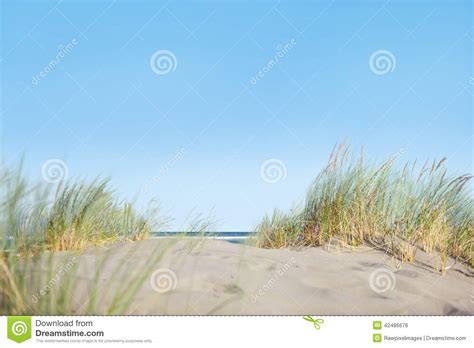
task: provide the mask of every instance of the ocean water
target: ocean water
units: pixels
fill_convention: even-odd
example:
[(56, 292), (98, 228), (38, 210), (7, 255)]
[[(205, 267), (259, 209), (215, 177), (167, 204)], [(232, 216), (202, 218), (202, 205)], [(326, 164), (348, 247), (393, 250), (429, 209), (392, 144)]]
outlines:
[[(195, 238), (197, 237), (222, 240), (233, 243), (242, 243), (251, 237), (255, 236), (255, 232), (234, 231), (236, 232), (189, 232), (185, 233), (179, 232), (152, 232), (151, 237), (152, 238), (186, 237)], [(13, 238), (11, 237), (4, 239), (0, 238), (0, 245), (4, 242), (3, 248), (9, 250), (13, 245)]]
[(232, 232), (189, 232), (185, 233), (179, 232), (152, 232), (152, 238), (157, 238), (180, 237), (182, 236), (194, 238), (199, 237), (204, 238), (224, 240), (233, 243), (241, 243), (249, 238), (254, 236), (256, 234), (253, 232), (236, 231)]

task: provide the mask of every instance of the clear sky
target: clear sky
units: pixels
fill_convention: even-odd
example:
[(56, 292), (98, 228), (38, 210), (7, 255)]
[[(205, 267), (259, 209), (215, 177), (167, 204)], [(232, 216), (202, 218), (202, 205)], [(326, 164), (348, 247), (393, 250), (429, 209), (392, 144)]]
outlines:
[(302, 196), (310, 182), (324, 165), (333, 145), (345, 139), (357, 149), (363, 145), (368, 159), (381, 160), (398, 153), (401, 161), (448, 156), (449, 169), (458, 173), (472, 173), (473, 30), (471, 1), (126, 1), (1, 1), (1, 94), (2, 156), (5, 164), (17, 163), (24, 154), (26, 174), (41, 181), (45, 163), (51, 159), (64, 161), (69, 177), (93, 178), (98, 175), (109, 176), (121, 195), (141, 203), (156, 198), (179, 225), (191, 211), (214, 214), (220, 230), (250, 230), (263, 215), (277, 207), (285, 209)]

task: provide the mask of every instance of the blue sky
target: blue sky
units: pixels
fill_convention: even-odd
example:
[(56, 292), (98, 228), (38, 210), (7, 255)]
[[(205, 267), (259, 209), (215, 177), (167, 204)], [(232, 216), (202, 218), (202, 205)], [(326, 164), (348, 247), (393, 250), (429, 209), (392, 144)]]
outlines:
[(68, 177), (92, 178), (98, 175), (109, 176), (122, 195), (141, 204), (150, 199), (158, 199), (165, 211), (176, 218), (174, 228), (182, 223), (191, 212), (213, 213), (221, 230), (250, 230), (264, 214), (277, 207), (285, 209), (302, 196), (310, 182), (324, 165), (334, 144), (347, 139), (356, 150), (363, 145), (367, 157), (375, 161), (398, 153), (401, 161), (448, 156), (448, 166), (456, 173), (472, 173), (473, 27), (471, 1), (257, 1), (111, 1), (3, 1), (1, 38), (1, 117), (2, 157), (7, 164), (17, 163), (24, 154), (27, 175), (42, 181), (42, 168), (48, 160), (57, 159), (67, 166)]

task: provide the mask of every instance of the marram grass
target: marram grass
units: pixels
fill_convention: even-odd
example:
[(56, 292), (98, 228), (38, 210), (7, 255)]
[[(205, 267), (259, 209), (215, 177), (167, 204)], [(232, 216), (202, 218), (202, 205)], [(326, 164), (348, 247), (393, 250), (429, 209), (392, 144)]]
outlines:
[[(118, 261), (113, 257), (112, 250), (106, 246), (99, 249), (95, 247), (91, 248), (85, 258), (79, 251), (65, 252), (39, 252), (19, 255), (12, 253), (5, 253), (0, 256), (0, 315), (121, 315), (129, 312), (135, 298), (142, 287), (149, 281), (152, 274), (159, 266), (160, 261), (173, 244), (171, 240), (161, 242), (150, 255), (140, 260), (140, 267), (132, 273), (126, 266), (129, 259), (140, 257), (140, 246), (134, 244)], [(91, 278), (84, 278), (84, 272), (90, 272)], [(102, 277), (107, 277), (107, 283), (101, 281)], [(88, 258), (95, 261), (91, 264), (87, 263)]]
[[(124, 255), (113, 271), (115, 280), (120, 286), (105, 294), (99, 283), (110, 257), (108, 252), (100, 253), (93, 270), (94, 280), (88, 289), (82, 289), (85, 305), (77, 308), (78, 271), (82, 252), (89, 248), (107, 248), (108, 243), (146, 239), (152, 230), (160, 227), (156, 209), (149, 209), (142, 213), (137, 212), (130, 203), (119, 200), (104, 179), (89, 183), (79, 182), (60, 183), (51, 193), (48, 186), (28, 184), (19, 171), (4, 170), (0, 171), (0, 315), (37, 314), (122, 314), (127, 312), (139, 290), (148, 279), (170, 245), (157, 249), (139, 272), (130, 275), (123, 266), (137, 248)], [(313, 182), (302, 205), (286, 213), (275, 211), (271, 217), (265, 217), (257, 228), (259, 247), (278, 248), (292, 246), (320, 246), (335, 238), (351, 246), (366, 244), (382, 249), (405, 261), (412, 261), (418, 248), (439, 256), (441, 272), (445, 270), (448, 256), (473, 266), (474, 231), (472, 194), (469, 190), (470, 176), (449, 176), (443, 160), (427, 164), (419, 168), (414, 164), (396, 168), (392, 159), (376, 166), (366, 163), (363, 156), (352, 160), (348, 148), (341, 146), (331, 155), (328, 165)], [(205, 223), (198, 221), (197, 225), (207, 227)]]
[(2, 192), (0, 207), (1, 220), (2, 224), (0, 234), (5, 248), (8, 241), (13, 241), (15, 249), (29, 252), (39, 249), (44, 249), (52, 251), (75, 250), (81, 250), (92, 245), (99, 245), (116, 241), (137, 240), (147, 238), (153, 228), (159, 228), (160, 221), (156, 209), (149, 209), (144, 213), (137, 213), (131, 203), (119, 200), (110, 188), (107, 180), (96, 180), (90, 183), (78, 182), (61, 183), (51, 192), (47, 188), (36, 185), (28, 185), (21, 175), (19, 171), (6, 171), (0, 174), (0, 185)]
[[(114, 288), (114, 293), (108, 293), (106, 299), (99, 297), (103, 290), (98, 280), (104, 272), (109, 258), (109, 254), (96, 248), (107, 248), (106, 244), (114, 242), (140, 240), (148, 237), (152, 229), (160, 227), (156, 209), (149, 209), (144, 213), (137, 213), (131, 204), (117, 199), (115, 193), (109, 189), (107, 180), (97, 180), (90, 183), (76, 182), (62, 183), (54, 187), (54, 191), (49, 191), (48, 186), (28, 184), (21, 174), (21, 170), (11, 170), (1, 169), (0, 177), (0, 315), (39, 314), (47, 315), (58, 314), (122, 314), (126, 312), (137, 293), (147, 280), (168, 247), (162, 245), (148, 260), (144, 260), (143, 269), (134, 275), (124, 271), (123, 266), (131, 255), (126, 254), (113, 271), (119, 286)], [(81, 253), (89, 248), (98, 252), (97, 263), (92, 271), (96, 280), (89, 289), (81, 290), (85, 302), (84, 306), (78, 307), (74, 303), (80, 281), (76, 275), (80, 266)]]
[[(119, 315), (133, 312), (133, 303), (140, 291), (160, 264), (161, 260), (177, 240), (162, 240), (146, 258), (140, 257), (140, 243), (129, 244), (125, 253), (114, 254), (114, 248), (109, 245), (116, 242), (137, 241), (149, 237), (151, 231), (163, 229), (169, 219), (159, 215), (157, 209), (150, 205), (144, 212), (138, 212), (132, 204), (118, 199), (107, 180), (96, 180), (92, 182), (63, 182), (55, 186), (30, 185), (21, 174), (21, 168), (13, 171), (2, 168), (0, 172), (0, 315)], [(212, 227), (209, 218), (199, 216), (191, 219), (186, 231), (205, 233)], [(127, 260), (138, 260), (138, 266), (131, 271), (127, 266)], [(188, 245), (191, 250), (196, 246), (194, 241)], [(92, 278), (84, 278), (84, 273)], [(105, 276), (107, 283), (102, 281)]]
[(382, 249), (404, 261), (413, 261), (416, 251), (420, 249), (439, 256), (440, 270), (444, 272), (448, 255), (473, 267), (474, 234), (473, 199), (469, 187), (471, 175), (448, 176), (444, 159), (425, 164), (418, 170), (416, 164), (407, 164), (398, 170), (392, 159), (378, 165), (367, 164), (362, 155), (358, 158), (352, 158), (347, 146), (339, 146), (333, 152), (327, 165), (310, 186), (302, 206), (293, 209), (288, 213), (275, 211), (272, 216), (266, 216), (257, 227), (257, 242), (260, 247), (269, 248), (278, 248), (292, 246), (321, 246), (334, 237), (351, 246), (366, 244)]

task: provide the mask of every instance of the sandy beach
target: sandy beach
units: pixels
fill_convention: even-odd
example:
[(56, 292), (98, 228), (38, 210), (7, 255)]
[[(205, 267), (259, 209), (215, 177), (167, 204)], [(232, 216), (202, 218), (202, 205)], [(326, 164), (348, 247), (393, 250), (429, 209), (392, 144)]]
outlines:
[[(133, 315), (153, 314), (158, 315), (302, 315), (306, 314), (337, 315), (474, 315), (474, 273), (468, 268), (449, 259), (448, 265), (453, 265), (443, 277), (433, 267), (435, 261), (433, 256), (418, 251), (416, 260), (413, 264), (401, 263), (383, 252), (366, 247), (351, 250), (333, 246), (296, 250), (284, 249), (272, 250), (215, 240), (152, 240), (129, 243), (119, 243), (103, 248), (91, 248), (77, 257), (78, 267), (75, 277), (74, 313), (87, 315), (87, 305), (90, 300), (91, 289), (96, 289), (98, 308), (109, 305), (114, 300), (109, 294), (119, 293), (130, 287), (124, 279), (131, 279), (147, 269), (151, 276), (144, 279), (126, 313)], [(159, 261), (150, 268), (150, 258), (159, 255)], [(103, 266), (100, 275), (95, 273), (98, 263)]]

